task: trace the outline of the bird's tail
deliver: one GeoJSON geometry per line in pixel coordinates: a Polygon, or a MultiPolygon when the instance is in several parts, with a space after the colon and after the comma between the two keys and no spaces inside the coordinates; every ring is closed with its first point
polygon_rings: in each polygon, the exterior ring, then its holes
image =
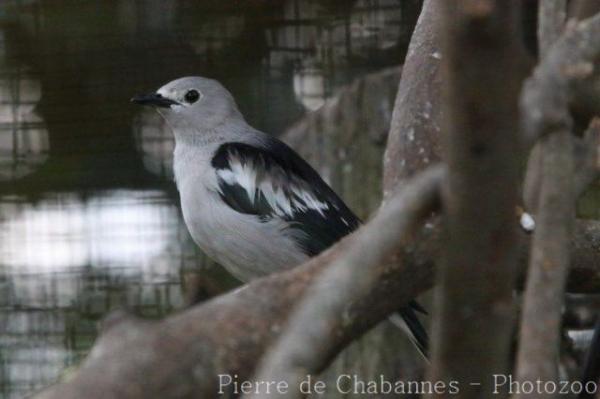
{"type": "Polygon", "coordinates": [[[395,314],[390,317],[390,321],[406,332],[408,336],[425,360],[428,361],[428,346],[429,340],[427,332],[417,317],[415,310],[422,313],[426,314],[426,311],[415,301],[411,301],[407,306],[402,308],[395,314]]]}

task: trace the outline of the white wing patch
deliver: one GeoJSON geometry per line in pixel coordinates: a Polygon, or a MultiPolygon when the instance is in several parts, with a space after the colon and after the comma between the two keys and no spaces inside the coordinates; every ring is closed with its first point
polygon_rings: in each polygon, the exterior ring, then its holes
{"type": "Polygon", "coordinates": [[[239,162],[230,162],[231,169],[223,169],[217,170],[217,175],[223,179],[229,185],[237,184],[244,188],[251,201],[254,202],[256,193],[256,182],[257,178],[256,173],[256,169],[252,167],[245,167],[239,162]]]}
{"type": "Polygon", "coordinates": [[[238,185],[243,188],[253,204],[257,201],[257,193],[259,191],[277,216],[283,217],[287,216],[292,217],[295,211],[301,211],[314,210],[324,217],[324,211],[329,209],[329,203],[318,200],[306,182],[288,175],[279,167],[272,167],[268,171],[263,162],[246,159],[244,163],[237,154],[229,152],[229,163],[230,169],[216,169],[217,176],[224,180],[229,185],[238,185]]]}

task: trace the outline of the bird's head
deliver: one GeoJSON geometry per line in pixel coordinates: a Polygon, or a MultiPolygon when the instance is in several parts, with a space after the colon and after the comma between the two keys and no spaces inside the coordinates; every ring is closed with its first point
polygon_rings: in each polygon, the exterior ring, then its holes
{"type": "Polygon", "coordinates": [[[164,117],[176,134],[200,134],[214,129],[225,122],[235,121],[243,119],[231,94],[218,82],[214,80],[200,77],[185,77],[170,82],[158,89],[155,93],[135,96],[131,101],[138,104],[152,106],[164,117]]]}

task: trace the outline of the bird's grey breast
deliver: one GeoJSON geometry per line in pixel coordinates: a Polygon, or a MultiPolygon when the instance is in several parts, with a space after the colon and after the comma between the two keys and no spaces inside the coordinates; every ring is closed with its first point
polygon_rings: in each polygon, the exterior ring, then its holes
{"type": "Polygon", "coordinates": [[[174,154],[174,174],[177,187],[180,194],[181,207],[185,223],[194,240],[209,256],[214,257],[211,248],[212,236],[210,232],[213,228],[215,198],[213,198],[212,188],[216,182],[210,167],[210,158],[217,145],[211,146],[194,146],[183,143],[177,143],[174,154]]]}
{"type": "Polygon", "coordinates": [[[174,168],[177,185],[180,194],[183,217],[190,234],[198,246],[211,258],[224,266],[235,276],[244,281],[295,265],[309,258],[288,235],[283,234],[289,227],[285,221],[278,219],[262,221],[254,215],[243,214],[236,211],[226,204],[219,195],[219,189],[216,172],[211,166],[211,160],[220,145],[203,146],[202,148],[178,144],[175,151],[174,168]]]}

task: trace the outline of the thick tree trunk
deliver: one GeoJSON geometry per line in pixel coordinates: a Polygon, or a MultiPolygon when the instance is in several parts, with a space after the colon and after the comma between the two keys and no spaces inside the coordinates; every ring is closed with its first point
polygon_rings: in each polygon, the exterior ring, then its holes
{"type": "Polygon", "coordinates": [[[432,363],[430,375],[432,381],[458,381],[461,388],[459,398],[492,397],[493,385],[492,375],[507,372],[509,368],[510,345],[514,322],[515,307],[513,301],[517,255],[517,224],[515,209],[517,205],[519,154],[518,98],[520,83],[515,49],[517,16],[516,1],[474,1],[444,2],[445,45],[443,53],[445,68],[445,104],[444,147],[449,176],[443,189],[443,201],[447,226],[445,243],[437,279],[439,287],[435,294],[432,363]]]}
{"type": "MultiPolygon", "coordinates": [[[[564,102],[563,119],[556,127],[538,142],[531,158],[538,157],[539,167],[533,169],[538,175],[539,184],[536,188],[539,193],[535,206],[537,222],[533,240],[525,293],[524,297],[517,364],[517,378],[521,381],[532,381],[538,379],[545,381],[556,381],[558,377],[558,363],[561,337],[560,329],[564,299],[564,288],[569,261],[569,246],[575,215],[573,140],[571,133],[571,119],[568,113],[566,100],[564,102]]],[[[539,4],[538,31],[538,39],[542,63],[561,34],[565,24],[567,5],[565,0],[549,0],[539,4]]],[[[522,111],[525,121],[529,116],[530,110],[524,107],[522,111]]]]}
{"type": "Polygon", "coordinates": [[[408,52],[403,68],[403,76],[398,89],[384,160],[384,192],[385,198],[407,178],[431,164],[439,161],[440,157],[441,87],[440,67],[442,58],[440,35],[441,10],[443,1],[425,0],[422,10],[410,43],[408,52]]]}

